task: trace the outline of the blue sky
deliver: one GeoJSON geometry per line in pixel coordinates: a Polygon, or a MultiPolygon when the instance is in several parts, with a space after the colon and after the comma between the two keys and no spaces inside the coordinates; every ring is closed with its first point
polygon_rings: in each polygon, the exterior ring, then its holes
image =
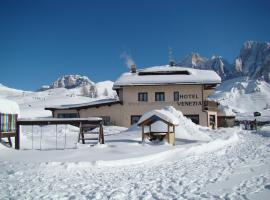
{"type": "Polygon", "coordinates": [[[133,1],[125,0],[96,0],[72,0],[0,0],[0,83],[15,88],[29,90],[34,90],[45,84],[49,84],[60,76],[67,74],[79,74],[88,76],[93,81],[114,80],[122,73],[128,70],[120,56],[124,52],[131,54],[138,67],[166,64],[168,63],[168,47],[172,47],[175,60],[179,60],[191,52],[197,52],[206,57],[210,57],[214,54],[218,54],[232,62],[237,55],[243,43],[248,40],[269,41],[270,33],[270,1],[257,0],[252,1],[244,0],[189,0],[185,1],[177,0],[139,0],[133,1]]]}

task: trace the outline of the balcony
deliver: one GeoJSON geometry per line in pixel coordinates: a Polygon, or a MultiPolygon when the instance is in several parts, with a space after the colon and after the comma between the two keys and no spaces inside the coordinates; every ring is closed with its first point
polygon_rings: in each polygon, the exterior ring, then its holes
{"type": "Polygon", "coordinates": [[[218,102],[206,100],[205,102],[204,100],[203,106],[203,110],[206,111],[218,111],[218,107],[219,103],[218,102]]]}

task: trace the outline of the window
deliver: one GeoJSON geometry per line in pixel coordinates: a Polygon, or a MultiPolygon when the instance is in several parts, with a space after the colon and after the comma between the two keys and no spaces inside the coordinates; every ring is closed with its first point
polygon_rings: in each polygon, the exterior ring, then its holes
{"type": "Polygon", "coordinates": [[[131,115],[131,125],[132,125],[138,122],[141,117],[141,115],[131,115]]]}
{"type": "Polygon", "coordinates": [[[148,101],[148,93],[144,92],[140,92],[142,93],[138,93],[138,101],[148,101]]]}
{"type": "Polygon", "coordinates": [[[110,119],[110,116],[100,116],[98,117],[102,118],[104,126],[105,125],[112,125],[112,123],[110,119]]]}
{"type": "Polygon", "coordinates": [[[78,118],[78,114],[76,113],[59,113],[57,116],[57,118],[78,118]]]}
{"type": "Polygon", "coordinates": [[[155,95],[155,101],[165,101],[165,93],[163,92],[156,92],[155,95]]]}
{"type": "Polygon", "coordinates": [[[190,119],[191,119],[192,122],[196,124],[199,124],[199,115],[186,115],[184,116],[190,119]]]}
{"type": "Polygon", "coordinates": [[[179,92],[175,91],[174,94],[174,101],[179,101],[179,92]]]}

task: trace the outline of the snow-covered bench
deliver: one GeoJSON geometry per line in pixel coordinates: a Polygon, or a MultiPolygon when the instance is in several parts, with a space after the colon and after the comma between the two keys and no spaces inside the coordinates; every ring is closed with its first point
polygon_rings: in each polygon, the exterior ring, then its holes
{"type": "Polygon", "coordinates": [[[8,138],[8,143],[12,146],[11,136],[12,137],[16,137],[16,125],[18,117],[18,114],[12,114],[0,113],[0,142],[2,142],[2,138],[8,138]]]}

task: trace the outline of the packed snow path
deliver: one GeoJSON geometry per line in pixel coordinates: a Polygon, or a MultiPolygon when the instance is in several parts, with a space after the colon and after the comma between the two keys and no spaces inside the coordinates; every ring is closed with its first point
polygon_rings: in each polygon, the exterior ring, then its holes
{"type": "Polygon", "coordinates": [[[268,199],[270,195],[270,138],[253,133],[243,131],[238,133],[239,137],[238,142],[217,151],[211,152],[185,157],[180,155],[175,160],[171,160],[165,163],[154,164],[148,163],[143,165],[119,167],[101,167],[93,166],[87,162],[69,163],[46,163],[0,162],[0,167],[1,171],[0,176],[0,193],[1,199],[139,199],[251,199],[268,199]]]}

